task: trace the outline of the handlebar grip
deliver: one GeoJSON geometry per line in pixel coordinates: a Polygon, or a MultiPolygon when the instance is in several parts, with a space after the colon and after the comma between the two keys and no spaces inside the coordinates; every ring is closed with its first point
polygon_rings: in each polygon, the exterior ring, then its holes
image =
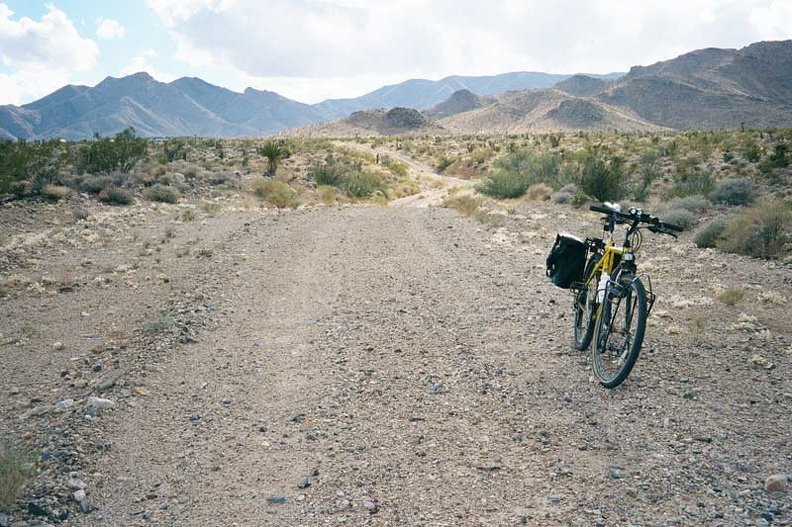
{"type": "Polygon", "coordinates": [[[617,212],[610,208],[597,205],[590,205],[589,210],[602,213],[609,214],[617,212]]]}

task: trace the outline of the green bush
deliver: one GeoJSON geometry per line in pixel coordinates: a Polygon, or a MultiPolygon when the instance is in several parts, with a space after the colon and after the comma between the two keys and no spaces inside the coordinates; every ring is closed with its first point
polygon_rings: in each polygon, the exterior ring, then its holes
{"type": "Polygon", "coordinates": [[[789,201],[777,198],[759,201],[741,214],[730,219],[716,247],[726,252],[741,254],[759,258],[770,259],[789,253],[790,249],[792,228],[792,205],[789,201]]]}
{"type": "Polygon", "coordinates": [[[475,188],[482,193],[498,199],[506,199],[517,198],[523,196],[531,184],[531,178],[526,175],[521,173],[502,170],[498,170],[493,173],[482,183],[475,188]]]}
{"type": "Polygon", "coordinates": [[[554,154],[537,154],[528,150],[521,150],[508,154],[495,162],[495,168],[493,172],[477,189],[481,193],[500,199],[516,198],[524,195],[528,188],[537,183],[545,183],[554,188],[559,188],[561,184],[561,160],[559,156],[554,154]]]}
{"type": "Polygon", "coordinates": [[[111,138],[101,138],[97,136],[95,140],[82,146],[79,153],[79,170],[95,173],[103,173],[117,171],[126,173],[130,171],[138,161],[142,160],[147,156],[148,143],[146,139],[137,137],[133,128],[130,127],[111,138]]]}
{"type": "Polygon", "coordinates": [[[326,163],[323,165],[312,167],[309,172],[308,178],[312,180],[319,186],[339,186],[343,177],[343,172],[336,164],[326,163]]]}
{"type": "Polygon", "coordinates": [[[736,206],[741,205],[750,205],[755,200],[757,192],[756,186],[750,179],[744,178],[727,179],[718,184],[711,192],[709,198],[714,203],[719,203],[736,206]]]}
{"type": "Polygon", "coordinates": [[[31,143],[19,141],[0,140],[0,194],[7,193],[14,193],[18,195],[24,195],[40,193],[45,184],[57,182],[59,170],[68,163],[68,145],[61,143],[57,140],[31,143]]]}
{"type": "Polygon", "coordinates": [[[700,248],[712,248],[716,247],[718,242],[726,227],[729,219],[725,216],[718,216],[699,228],[695,235],[694,240],[695,245],[700,248]]]}
{"type": "Polygon", "coordinates": [[[180,196],[178,190],[169,186],[158,184],[146,189],[143,193],[144,198],[153,201],[168,203],[176,203],[180,196]]]}
{"type": "Polygon", "coordinates": [[[597,154],[589,154],[586,159],[583,167],[579,186],[584,193],[600,201],[616,201],[626,196],[626,179],[623,164],[623,160],[619,157],[614,157],[607,161],[597,154]]]}
{"type": "Polygon", "coordinates": [[[365,198],[370,196],[376,190],[380,187],[381,181],[378,175],[369,172],[355,171],[344,176],[341,182],[341,187],[350,197],[357,198],[365,198]]]}
{"type": "Polygon", "coordinates": [[[436,162],[436,172],[441,175],[445,170],[447,168],[455,162],[457,158],[450,157],[444,154],[439,157],[436,162]]]}
{"type": "Polygon", "coordinates": [[[674,177],[674,186],[664,194],[664,199],[670,199],[676,197],[682,197],[694,195],[700,195],[707,196],[712,189],[713,183],[709,175],[702,172],[683,172],[677,173],[674,177]]]}
{"type": "Polygon", "coordinates": [[[758,144],[754,140],[749,140],[742,146],[741,151],[742,156],[747,160],[751,162],[757,162],[761,157],[762,152],[758,144]]]}

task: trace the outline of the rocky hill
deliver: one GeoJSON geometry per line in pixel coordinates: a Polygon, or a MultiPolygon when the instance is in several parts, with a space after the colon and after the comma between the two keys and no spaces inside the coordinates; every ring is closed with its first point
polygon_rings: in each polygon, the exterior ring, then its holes
{"type": "MultiPolygon", "coordinates": [[[[330,100],[314,105],[301,104],[272,92],[250,89],[238,93],[189,77],[166,84],[141,73],[118,79],[109,77],[95,87],[67,86],[42,99],[22,107],[0,106],[0,138],[36,139],[45,138],[86,139],[97,133],[108,136],[132,125],[141,136],[259,136],[300,128],[290,133],[413,133],[417,128],[384,122],[359,128],[360,115],[350,121],[342,120],[360,111],[395,108],[425,110],[425,116],[444,121],[434,124],[422,122],[417,127],[457,133],[494,133],[581,129],[599,130],[690,129],[792,126],[792,41],[759,42],[739,50],[710,48],[690,52],[674,59],[647,66],[634,66],[627,75],[575,76],[520,72],[486,77],[447,77],[438,81],[416,79],[384,87],[357,98],[330,100]]],[[[361,121],[382,119],[380,110],[361,121]]]]}
{"type": "Polygon", "coordinates": [[[792,40],[780,42],[760,42],[738,50],[712,48],[691,52],[669,61],[660,62],[647,67],[633,67],[628,74],[599,96],[598,100],[629,109],[642,118],[657,125],[679,129],[701,129],[774,126],[792,126],[792,40]]]}

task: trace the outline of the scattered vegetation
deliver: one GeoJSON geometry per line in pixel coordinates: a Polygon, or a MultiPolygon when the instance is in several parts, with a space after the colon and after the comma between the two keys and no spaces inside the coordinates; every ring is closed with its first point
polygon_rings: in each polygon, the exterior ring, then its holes
{"type": "Polygon", "coordinates": [[[717,296],[718,300],[729,306],[733,306],[743,300],[745,293],[743,289],[726,289],[717,296]]]}
{"type": "Polygon", "coordinates": [[[170,186],[160,184],[157,184],[147,189],[143,192],[143,197],[151,201],[161,202],[174,204],[179,200],[180,195],[177,189],[170,186]]]}
{"type": "Polygon", "coordinates": [[[728,221],[728,217],[724,216],[717,216],[705,224],[696,232],[694,240],[697,247],[702,248],[715,248],[727,225],[728,221]]]}
{"type": "Polygon", "coordinates": [[[715,203],[737,206],[742,205],[750,205],[755,200],[757,192],[756,186],[750,179],[744,178],[728,179],[721,182],[714,188],[709,197],[712,202],[715,203]]]}
{"type": "Polygon", "coordinates": [[[716,247],[727,252],[736,253],[764,259],[776,258],[789,253],[792,249],[792,202],[784,199],[772,199],[759,200],[755,205],[729,220],[724,229],[720,240],[716,243],[716,247]]]}
{"type": "Polygon", "coordinates": [[[34,470],[34,465],[32,455],[28,452],[15,447],[4,440],[0,445],[0,512],[9,511],[17,498],[21,490],[28,481],[33,476],[34,470]]]}
{"type": "Polygon", "coordinates": [[[253,192],[256,196],[265,201],[278,208],[296,208],[299,204],[299,195],[285,182],[273,179],[263,181],[259,179],[253,183],[253,192]]]}

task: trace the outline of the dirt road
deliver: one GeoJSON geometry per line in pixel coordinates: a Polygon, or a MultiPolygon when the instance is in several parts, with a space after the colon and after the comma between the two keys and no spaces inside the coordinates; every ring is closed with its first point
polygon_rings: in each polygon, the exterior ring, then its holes
{"type": "MultiPolygon", "coordinates": [[[[35,249],[38,260],[27,275],[56,277],[36,289],[16,288],[3,299],[3,334],[21,337],[4,348],[2,431],[31,439],[52,459],[41,479],[52,489],[76,480],[85,486],[84,515],[71,495],[79,485],[54,497],[72,525],[677,525],[758,525],[763,514],[778,522],[791,520],[789,493],[768,495],[763,487],[768,476],[792,472],[789,333],[721,305],[698,303],[716,278],[701,269],[723,269],[724,257],[705,251],[690,259],[698,282],[674,274],[663,257],[646,257],[661,296],[639,365],[624,386],[609,392],[592,381],[587,355],[571,352],[569,298],[546,281],[540,266],[559,221],[580,227],[587,219],[582,212],[559,212],[550,204],[532,204],[526,216],[514,216],[498,236],[447,209],[379,207],[316,208],[283,213],[269,211],[229,212],[191,222],[173,222],[171,209],[137,211],[131,217],[92,224],[91,230],[108,233],[105,245],[68,245],[68,239],[35,249]],[[685,322],[704,304],[714,319],[693,339],[685,322]],[[75,406],[20,418],[30,407],[69,399],[75,406]],[[113,401],[112,410],[86,411],[89,395],[113,401]],[[63,290],[64,268],[75,287],[63,290]]],[[[727,279],[749,284],[765,264],[744,259],[727,279]]],[[[780,287],[790,271],[781,269],[767,279],[780,287]]],[[[671,250],[671,242],[659,241],[655,248],[671,250]]]]}

